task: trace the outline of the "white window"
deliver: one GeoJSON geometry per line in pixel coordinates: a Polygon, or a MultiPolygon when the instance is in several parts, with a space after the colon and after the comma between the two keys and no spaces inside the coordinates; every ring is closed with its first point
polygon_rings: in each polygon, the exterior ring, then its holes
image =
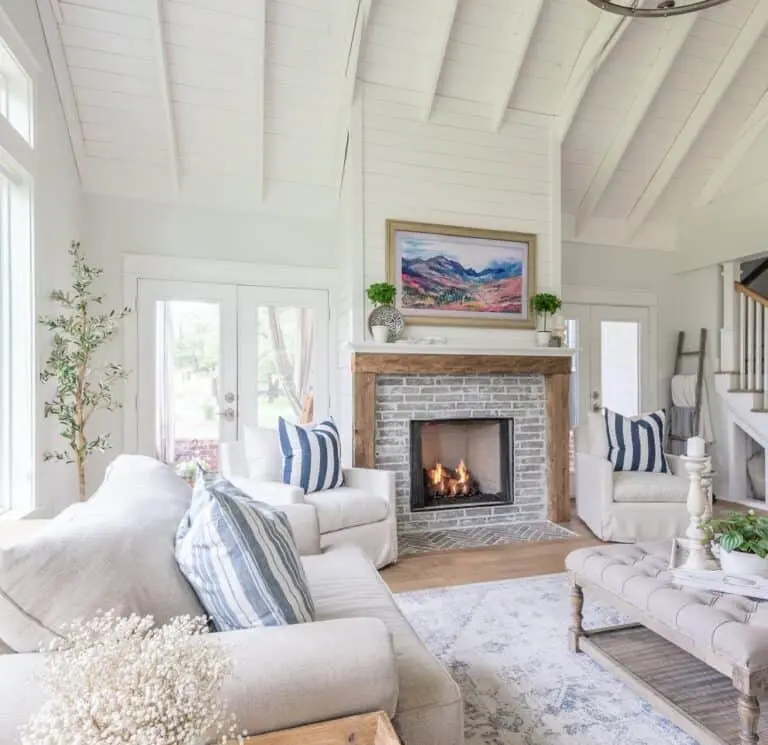
{"type": "MultiPolygon", "coordinates": [[[[23,139],[3,135],[0,150],[0,513],[26,513],[34,507],[34,425],[36,408],[34,394],[36,377],[35,362],[35,318],[34,267],[32,233],[32,177],[19,163],[32,164],[33,126],[33,91],[32,80],[6,43],[0,40],[0,128],[10,125],[23,139]]],[[[2,28],[8,30],[4,20],[2,28]]]]}

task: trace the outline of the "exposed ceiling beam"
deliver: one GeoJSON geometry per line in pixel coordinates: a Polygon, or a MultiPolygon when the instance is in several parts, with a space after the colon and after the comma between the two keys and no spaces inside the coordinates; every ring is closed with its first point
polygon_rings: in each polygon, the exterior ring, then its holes
{"type": "Polygon", "coordinates": [[[662,196],[667,187],[709,119],[727,91],[768,24],[768,2],[758,2],[748,16],[725,57],[690,115],[630,213],[628,220],[629,235],[633,238],[662,196]]]}
{"type": "Polygon", "coordinates": [[[517,32],[512,35],[510,41],[512,49],[503,87],[492,115],[492,132],[498,132],[503,122],[507,110],[511,102],[520,73],[540,15],[544,0],[527,0],[519,21],[516,25],[517,32]]]}
{"type": "Polygon", "coordinates": [[[255,115],[257,154],[256,168],[254,176],[256,183],[256,200],[260,203],[264,201],[266,190],[266,172],[265,163],[267,150],[265,141],[266,115],[265,93],[266,85],[266,28],[267,24],[266,13],[266,0],[253,0],[255,12],[256,30],[255,53],[256,110],[255,115]]]}
{"type": "Polygon", "coordinates": [[[357,0],[347,47],[343,72],[343,81],[337,132],[338,141],[336,162],[340,164],[337,181],[340,189],[347,157],[349,123],[356,90],[356,83],[358,78],[366,32],[371,10],[372,0],[357,0]]]}
{"type": "Polygon", "coordinates": [[[169,152],[169,164],[171,172],[171,185],[174,192],[178,192],[180,187],[179,160],[178,143],[171,91],[164,25],[164,0],[156,0],[153,4],[153,10],[155,29],[155,51],[160,82],[162,104],[165,122],[167,144],[169,152]]]}
{"type": "Polygon", "coordinates": [[[37,0],[37,5],[54,76],[67,126],[76,167],[81,180],[87,157],[85,150],[84,137],[76,100],[57,19],[56,13],[60,11],[57,0],[37,0]]]}
{"type": "Polygon", "coordinates": [[[631,18],[606,13],[601,13],[597,23],[580,51],[566,88],[558,122],[558,127],[561,141],[565,139],[592,78],[599,70],[629,25],[631,18]]]}
{"type": "Polygon", "coordinates": [[[459,0],[437,0],[437,4],[441,12],[438,19],[438,26],[435,37],[434,57],[429,57],[429,65],[423,115],[424,120],[428,120],[432,112],[450,38],[459,0]]]}
{"type": "Polygon", "coordinates": [[[620,162],[643,122],[651,105],[667,77],[696,20],[696,14],[683,16],[670,25],[666,35],[659,40],[660,46],[657,56],[648,70],[640,86],[636,89],[633,101],[621,125],[615,134],[581,202],[576,219],[576,235],[582,232],[585,223],[592,215],[618,167],[620,162]]]}
{"type": "Polygon", "coordinates": [[[710,177],[701,193],[694,204],[695,208],[704,207],[714,199],[742,161],[744,157],[768,127],[768,90],[762,97],[726,154],[710,177]]]}

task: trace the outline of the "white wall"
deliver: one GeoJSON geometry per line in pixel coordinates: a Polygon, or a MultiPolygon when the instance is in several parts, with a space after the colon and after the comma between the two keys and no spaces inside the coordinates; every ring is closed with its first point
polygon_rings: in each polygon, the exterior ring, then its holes
{"type": "MultiPolygon", "coordinates": [[[[69,269],[67,250],[71,241],[80,236],[81,189],[40,21],[34,0],[3,0],[2,8],[39,65],[40,71],[35,82],[34,238],[38,311],[50,311],[48,296],[51,290],[66,285],[69,269]]],[[[36,443],[38,452],[38,467],[36,473],[36,501],[40,515],[54,514],[76,498],[76,478],[73,466],[42,462],[42,452],[60,445],[56,423],[42,417],[42,404],[48,391],[39,386],[37,393],[36,443]]],[[[47,355],[49,339],[46,331],[38,327],[36,342],[38,369],[47,355]]]]}
{"type": "MultiPolygon", "coordinates": [[[[385,220],[395,219],[531,233],[538,235],[537,289],[560,292],[560,215],[559,152],[552,154],[549,119],[519,111],[509,113],[500,133],[489,132],[487,121],[477,116],[475,105],[451,99],[441,99],[428,122],[423,121],[423,94],[365,83],[362,87],[362,151],[362,167],[364,230],[364,285],[356,290],[362,293],[369,283],[382,280],[386,277],[385,220]]],[[[478,329],[412,326],[407,331],[413,335],[436,334],[448,337],[448,341],[519,346],[534,345],[533,332],[482,328],[479,342],[478,329]]],[[[357,340],[362,338],[363,328],[355,329],[357,340]]]]}

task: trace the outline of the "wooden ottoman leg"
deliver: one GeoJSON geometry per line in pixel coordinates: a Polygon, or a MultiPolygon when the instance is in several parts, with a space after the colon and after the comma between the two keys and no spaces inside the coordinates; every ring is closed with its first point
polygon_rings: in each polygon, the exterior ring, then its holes
{"type": "Polygon", "coordinates": [[[569,647],[572,652],[579,652],[579,640],[583,633],[583,605],[584,601],[583,590],[572,577],[570,590],[571,610],[571,624],[569,628],[569,647]]]}
{"type": "Polygon", "coordinates": [[[738,700],[738,710],[740,725],[740,745],[755,745],[758,741],[758,726],[760,711],[759,702],[757,696],[751,696],[740,693],[738,700]]]}

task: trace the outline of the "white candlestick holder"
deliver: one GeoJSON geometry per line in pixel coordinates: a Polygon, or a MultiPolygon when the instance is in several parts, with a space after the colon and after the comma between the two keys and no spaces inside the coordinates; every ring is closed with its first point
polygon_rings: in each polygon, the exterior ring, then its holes
{"type": "Polygon", "coordinates": [[[709,510],[708,497],[702,483],[702,476],[710,467],[710,461],[708,457],[697,457],[681,456],[682,460],[688,473],[690,482],[686,505],[690,516],[690,521],[686,533],[685,543],[688,550],[688,556],[682,568],[690,570],[715,570],[719,568],[718,564],[711,552],[708,537],[702,526],[703,517],[709,510]]]}

